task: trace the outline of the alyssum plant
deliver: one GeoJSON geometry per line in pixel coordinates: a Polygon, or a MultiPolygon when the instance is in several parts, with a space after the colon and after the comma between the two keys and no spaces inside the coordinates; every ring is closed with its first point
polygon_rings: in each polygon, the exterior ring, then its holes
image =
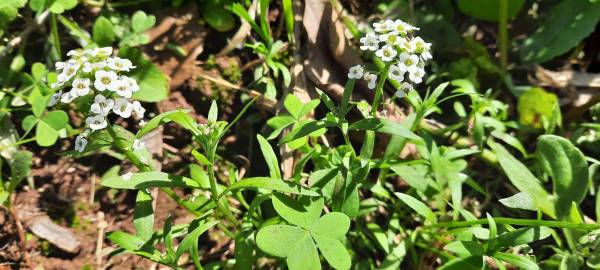
{"type": "MultiPolygon", "coordinates": [[[[138,168],[138,172],[105,178],[101,183],[107,187],[137,191],[134,221],[135,234],[118,231],[109,233],[107,237],[121,248],[117,252],[132,253],[179,270],[191,263],[202,270],[199,237],[209,229],[218,230],[235,242],[234,259],[212,263],[211,268],[249,269],[264,266],[265,261],[257,258],[269,257],[291,269],[321,269],[322,261],[337,269],[351,269],[354,260],[355,268],[399,269],[406,256],[414,266],[421,262],[417,251],[422,249],[439,255],[440,269],[480,269],[487,266],[488,257],[502,270],[507,263],[528,269],[538,269],[534,258],[521,254],[528,243],[548,237],[554,227],[587,230],[599,227],[567,221],[525,220],[488,217],[482,220],[462,206],[462,183],[478,188],[478,184],[461,171],[466,167],[465,156],[475,154],[478,150],[437,146],[430,135],[420,127],[424,118],[436,111],[446,83],[422,98],[413,85],[422,81],[426,61],[430,59],[429,44],[413,34],[417,28],[404,22],[387,20],[373,25],[376,30],[361,39],[361,49],[371,51],[386,64],[381,71],[366,71],[361,65],[351,68],[341,102],[337,105],[325,94],[320,92],[320,99],[303,104],[293,96],[286,97],[284,104],[287,112],[271,119],[268,123],[274,130],[267,138],[256,136],[269,171],[269,176],[238,179],[236,172],[229,172],[229,179],[218,179],[215,166],[221,158],[217,151],[221,139],[253,103],[248,104],[231,123],[218,120],[217,106],[214,102],[208,113],[208,122],[199,124],[184,110],[163,113],[151,119],[134,134],[111,121],[117,116],[143,118],[144,110],[138,102],[130,100],[137,88],[134,80],[123,75],[133,67],[127,59],[111,57],[111,50],[103,48],[70,52],[70,61],[56,65],[62,72],[53,88],[58,91],[53,102],[67,105],[75,100],[77,109],[86,115],[86,128],[76,139],[74,155],[83,155],[105,147],[115,150],[138,168]],[[144,135],[166,122],[173,122],[190,132],[199,149],[191,151],[198,163],[189,165],[190,175],[176,175],[155,170],[151,156],[141,141],[144,135]],[[150,191],[157,187],[198,218],[188,224],[176,224],[168,217],[162,230],[154,231],[154,211],[150,191]],[[402,124],[380,117],[377,112],[388,79],[401,83],[396,96],[405,97],[414,110],[402,124]],[[283,179],[279,161],[270,142],[280,136],[284,129],[293,125],[291,131],[279,139],[278,145],[290,144],[300,153],[289,179],[283,179]],[[371,108],[363,101],[351,102],[353,88],[357,79],[365,79],[376,92],[371,108]],[[385,133],[392,136],[384,155],[374,157],[375,133],[385,133]],[[421,159],[401,160],[398,153],[409,143],[415,144],[421,159]],[[322,102],[329,111],[322,119],[310,120],[305,117],[322,102]],[[398,192],[398,187],[386,181],[400,175],[411,186],[403,193],[398,192]],[[365,118],[351,123],[346,116],[355,105],[365,118]],[[352,145],[349,132],[361,133],[365,136],[361,147],[352,145]],[[336,146],[326,141],[324,134],[341,135],[344,143],[336,146]],[[185,189],[190,195],[182,198],[172,188],[185,189]],[[414,196],[437,202],[429,206],[414,196]],[[184,253],[189,253],[190,262],[182,260],[184,253]],[[413,210],[420,215],[411,217],[413,210]],[[424,225],[414,228],[415,222],[424,225]],[[445,250],[435,248],[441,244],[445,250]]],[[[508,156],[500,163],[517,166],[508,156]]],[[[543,207],[545,213],[555,213],[543,207]]]]}

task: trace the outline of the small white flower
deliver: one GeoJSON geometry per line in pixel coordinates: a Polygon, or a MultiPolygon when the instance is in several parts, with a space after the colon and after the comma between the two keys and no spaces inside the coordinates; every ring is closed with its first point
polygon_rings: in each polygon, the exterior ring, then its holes
{"type": "Polygon", "coordinates": [[[400,98],[401,98],[405,97],[407,92],[409,92],[412,88],[412,84],[411,84],[407,82],[403,82],[398,90],[396,91],[395,95],[400,98]]]}
{"type": "Polygon", "coordinates": [[[81,153],[82,152],[83,152],[88,142],[86,138],[81,134],[77,136],[75,140],[75,150],[81,153]]]}
{"type": "Polygon", "coordinates": [[[146,147],[145,143],[142,140],[136,139],[135,138],[132,146],[133,149],[137,151],[140,150],[144,149],[146,147]]]}
{"type": "Polygon", "coordinates": [[[418,69],[414,72],[409,73],[409,79],[416,84],[420,84],[422,82],[422,78],[423,78],[425,74],[425,70],[422,68],[416,68],[418,69]]]}
{"type": "Polygon", "coordinates": [[[114,85],[110,86],[114,82],[118,80],[118,76],[115,72],[111,71],[98,70],[95,74],[95,78],[94,87],[99,91],[103,91],[107,89],[113,91],[115,90],[110,88],[114,86],[114,85]]]}
{"type": "Polygon", "coordinates": [[[369,84],[367,85],[369,89],[373,89],[376,87],[377,81],[377,75],[373,73],[365,73],[363,77],[367,82],[369,84]]]}
{"type": "Polygon", "coordinates": [[[144,121],[143,119],[139,121],[138,126],[141,127],[142,127],[146,125],[146,121],[144,121]]]}
{"type": "Polygon", "coordinates": [[[379,39],[374,33],[370,32],[360,39],[360,41],[362,44],[360,47],[361,50],[366,50],[377,51],[379,47],[379,39]]]}
{"type": "Polygon", "coordinates": [[[359,79],[363,77],[364,71],[363,67],[360,65],[355,65],[349,69],[348,76],[349,79],[359,79]]]}
{"type": "Polygon", "coordinates": [[[117,57],[112,57],[107,60],[107,64],[110,69],[117,71],[130,71],[130,69],[135,68],[130,60],[117,57]]]}
{"type": "Polygon", "coordinates": [[[95,48],[92,55],[96,57],[105,58],[106,58],[112,55],[112,51],[113,51],[112,47],[105,47],[101,48],[95,48]]]}
{"type": "Polygon", "coordinates": [[[397,54],[397,51],[393,47],[389,45],[385,45],[380,49],[376,51],[376,56],[378,56],[382,61],[387,62],[392,61],[397,54]]]}
{"type": "Polygon", "coordinates": [[[82,96],[87,95],[90,91],[90,87],[89,89],[90,83],[90,79],[84,78],[85,79],[79,78],[75,78],[72,83],[72,88],[71,92],[78,96],[82,96]]]}
{"type": "Polygon", "coordinates": [[[62,90],[56,93],[51,96],[49,102],[48,101],[48,106],[54,106],[61,98],[62,94],[62,90]]]}
{"type": "Polygon", "coordinates": [[[109,114],[109,113],[113,107],[115,102],[111,98],[107,99],[102,95],[99,94],[95,96],[94,103],[91,105],[90,110],[93,113],[105,116],[109,114]]]}
{"type": "Polygon", "coordinates": [[[131,178],[133,175],[133,173],[131,172],[129,172],[121,176],[123,179],[123,180],[127,181],[131,180],[131,178]]]}
{"type": "Polygon", "coordinates": [[[100,70],[105,68],[107,64],[106,63],[105,61],[100,61],[98,62],[91,63],[89,62],[84,62],[83,64],[82,71],[86,73],[90,73],[94,71],[95,70],[100,70]]]}
{"type": "Polygon", "coordinates": [[[389,69],[388,74],[389,78],[397,82],[402,82],[404,79],[405,71],[400,68],[400,66],[396,64],[392,64],[389,69]]]}
{"type": "Polygon", "coordinates": [[[74,50],[70,50],[66,55],[71,57],[74,58],[79,58],[85,55],[85,51],[78,49],[74,50]]]}
{"type": "Polygon", "coordinates": [[[397,20],[393,22],[392,32],[393,31],[401,35],[401,36],[405,36],[408,32],[411,32],[415,30],[418,30],[419,28],[413,26],[400,20],[397,20]]]}
{"type": "Polygon", "coordinates": [[[64,103],[69,103],[73,101],[77,96],[76,94],[71,91],[69,92],[63,93],[61,96],[61,102],[64,103]]]}
{"type": "Polygon", "coordinates": [[[79,69],[80,68],[80,64],[74,61],[70,60],[68,61],[67,61],[62,70],[62,71],[57,77],[58,82],[61,83],[65,82],[71,79],[76,73],[79,69]]]}
{"type": "Polygon", "coordinates": [[[127,98],[131,98],[132,94],[132,91],[131,91],[129,82],[121,78],[121,79],[114,81],[109,87],[109,89],[114,89],[118,95],[127,98]]]}
{"type": "Polygon", "coordinates": [[[102,115],[98,114],[96,115],[87,117],[86,119],[86,123],[92,131],[103,129],[107,126],[107,122],[105,117],[102,115]]]}
{"type": "Polygon", "coordinates": [[[141,104],[139,101],[133,101],[132,106],[133,104],[133,110],[135,113],[139,118],[143,118],[146,110],[145,109],[141,104]]]}
{"type": "Polygon", "coordinates": [[[120,79],[127,81],[132,92],[136,92],[140,90],[140,88],[136,80],[132,78],[126,76],[122,76],[122,78],[120,79]]]}
{"type": "Polygon", "coordinates": [[[373,25],[375,32],[382,33],[386,33],[392,30],[393,30],[394,24],[394,22],[393,21],[388,19],[384,21],[379,23],[380,22],[373,23],[373,25]]]}
{"type": "Polygon", "coordinates": [[[417,65],[419,61],[419,59],[417,55],[411,54],[404,52],[400,54],[399,59],[399,64],[400,68],[406,72],[413,73],[418,69],[417,65]]]}
{"type": "Polygon", "coordinates": [[[133,106],[127,99],[123,98],[119,98],[115,100],[115,103],[113,108],[113,112],[118,115],[124,118],[129,118],[131,115],[133,110],[133,106]]]}
{"type": "Polygon", "coordinates": [[[421,38],[420,37],[416,37],[410,41],[410,49],[415,53],[420,55],[423,60],[427,60],[432,58],[432,56],[430,52],[431,44],[426,42],[421,38]]]}
{"type": "Polygon", "coordinates": [[[55,65],[55,69],[58,70],[62,70],[65,66],[66,63],[64,62],[56,62],[55,65]]]}
{"type": "Polygon", "coordinates": [[[397,45],[401,45],[402,43],[405,39],[394,32],[390,32],[390,33],[379,35],[379,40],[386,43],[388,45],[393,46],[397,45]]]}

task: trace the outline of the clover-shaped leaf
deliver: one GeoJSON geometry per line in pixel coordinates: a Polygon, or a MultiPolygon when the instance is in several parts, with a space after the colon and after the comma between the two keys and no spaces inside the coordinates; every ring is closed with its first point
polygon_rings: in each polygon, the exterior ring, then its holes
{"type": "Polygon", "coordinates": [[[142,33],[149,29],[155,24],[156,20],[155,16],[151,15],[147,15],[144,11],[138,11],[133,14],[131,21],[131,26],[133,30],[137,33],[142,33]]]}
{"type": "Polygon", "coordinates": [[[41,146],[49,146],[54,144],[58,138],[60,134],[61,130],[67,127],[68,123],[68,115],[63,111],[59,110],[50,112],[43,116],[39,118],[35,117],[34,115],[30,115],[25,118],[22,123],[24,129],[29,130],[35,127],[36,129],[36,142],[41,146]]]}
{"type": "Polygon", "coordinates": [[[273,194],[272,199],[275,210],[287,221],[294,225],[273,225],[265,227],[257,233],[256,242],[259,248],[270,255],[285,258],[289,269],[321,269],[317,247],[331,266],[337,269],[349,269],[351,261],[349,254],[341,240],[347,232],[350,226],[350,220],[345,214],[338,212],[329,213],[319,218],[324,202],[322,198],[302,197],[297,201],[282,194],[273,194]]]}
{"type": "Polygon", "coordinates": [[[76,0],[56,0],[51,4],[49,8],[50,12],[58,14],[63,13],[64,11],[72,9],[77,5],[78,1],[76,0]]]}

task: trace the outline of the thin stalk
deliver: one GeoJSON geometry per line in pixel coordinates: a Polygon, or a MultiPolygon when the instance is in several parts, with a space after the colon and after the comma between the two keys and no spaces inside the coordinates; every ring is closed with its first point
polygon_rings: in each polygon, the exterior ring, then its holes
{"type": "Polygon", "coordinates": [[[56,15],[55,14],[51,14],[50,18],[51,32],[51,36],[52,42],[54,45],[56,56],[58,60],[62,60],[62,52],[61,48],[60,41],[56,19],[56,15]]]}
{"type": "Polygon", "coordinates": [[[503,78],[506,73],[508,64],[508,31],[507,27],[508,23],[508,0],[499,0],[499,12],[498,29],[498,33],[499,37],[498,40],[498,44],[500,56],[500,64],[503,78]]]}
{"type": "MultiPolygon", "coordinates": [[[[559,221],[540,220],[534,219],[520,219],[500,217],[495,217],[497,218],[493,218],[496,224],[503,224],[525,226],[540,226],[562,228],[572,229],[579,230],[586,230],[588,231],[593,230],[600,229],[600,224],[582,224],[569,222],[559,221]]],[[[488,219],[477,219],[479,220],[466,221],[462,221],[442,222],[425,226],[424,225],[423,229],[437,228],[447,228],[466,227],[476,225],[480,225],[489,224],[488,219]]]]}
{"type": "Polygon", "coordinates": [[[210,153],[209,161],[211,165],[208,171],[209,181],[210,185],[211,199],[216,205],[218,210],[222,212],[225,217],[233,224],[237,224],[237,221],[229,209],[225,207],[220,203],[219,198],[219,194],[217,188],[216,177],[214,171],[214,165],[216,145],[210,153]]]}
{"type": "Polygon", "coordinates": [[[388,72],[390,67],[392,63],[388,61],[380,74],[380,78],[378,78],[379,80],[375,90],[375,94],[371,108],[371,113],[373,117],[375,117],[379,106],[380,100],[383,95],[383,87],[387,78],[388,72]]]}

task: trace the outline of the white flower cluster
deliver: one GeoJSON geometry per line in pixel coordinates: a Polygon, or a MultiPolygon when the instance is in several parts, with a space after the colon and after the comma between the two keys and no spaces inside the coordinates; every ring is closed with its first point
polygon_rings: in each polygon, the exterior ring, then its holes
{"type": "MultiPolygon", "coordinates": [[[[386,20],[381,22],[377,22],[373,24],[374,32],[370,32],[360,39],[361,44],[360,49],[366,51],[371,51],[384,62],[390,64],[387,77],[401,84],[401,88],[397,91],[396,95],[402,97],[406,92],[412,88],[412,84],[420,84],[425,74],[424,68],[427,61],[432,58],[430,50],[431,44],[426,42],[420,37],[413,35],[413,32],[419,29],[401,20],[386,20]]],[[[353,79],[366,79],[369,89],[375,89],[377,82],[377,76],[375,73],[365,72],[363,66],[357,65],[349,69],[348,78],[353,79]]]]}
{"type": "MultiPolygon", "coordinates": [[[[50,85],[54,89],[60,89],[51,98],[48,105],[52,106],[59,102],[64,103],[70,103],[81,96],[94,95],[93,104],[91,104],[89,114],[85,121],[87,129],[76,137],[75,149],[80,152],[84,150],[87,143],[87,136],[92,132],[106,128],[108,124],[107,116],[112,113],[124,118],[130,118],[133,114],[140,119],[144,117],[145,110],[139,102],[131,99],[133,93],[140,89],[136,80],[119,73],[128,72],[135,68],[130,60],[112,56],[114,50],[110,47],[85,50],[72,50],[66,54],[71,58],[64,62],[57,62],[55,66],[58,73],[57,82],[50,85]]],[[[142,119],[140,125],[144,123],[142,119]]]]}

